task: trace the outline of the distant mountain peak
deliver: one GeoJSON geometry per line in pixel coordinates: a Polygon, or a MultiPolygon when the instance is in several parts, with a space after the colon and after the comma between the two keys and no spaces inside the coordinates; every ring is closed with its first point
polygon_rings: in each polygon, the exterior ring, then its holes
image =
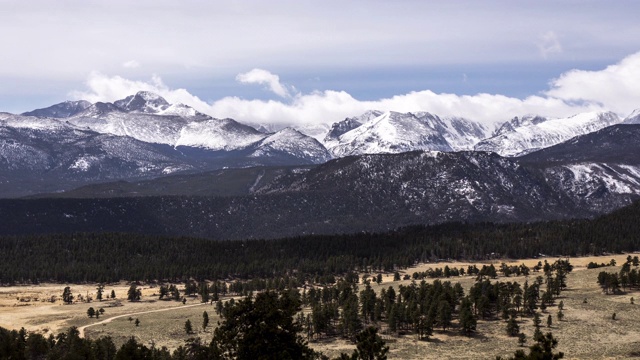
{"type": "Polygon", "coordinates": [[[520,117],[517,116],[508,121],[503,124],[495,131],[494,136],[505,134],[511,132],[520,127],[540,124],[548,120],[548,118],[538,115],[532,114],[528,114],[520,117]]]}
{"type": "Polygon", "coordinates": [[[334,156],[343,156],[370,153],[396,153],[417,150],[457,151],[471,149],[475,143],[486,137],[490,134],[489,130],[481,124],[467,119],[455,117],[440,117],[428,112],[403,113],[395,111],[371,111],[357,118],[347,118],[343,122],[334,124],[333,133],[330,132],[325,140],[325,144],[334,156]],[[361,120],[365,120],[359,126],[357,122],[361,120]],[[347,130],[337,137],[334,135],[347,130]]]}
{"type": "Polygon", "coordinates": [[[164,98],[157,94],[149,91],[138,91],[135,95],[136,97],[140,97],[147,101],[157,101],[167,103],[167,102],[164,98]]]}
{"type": "Polygon", "coordinates": [[[329,131],[325,137],[323,141],[326,143],[338,142],[339,137],[345,133],[354,129],[360,126],[364,123],[381,116],[384,112],[377,110],[369,110],[359,116],[353,117],[349,117],[339,122],[333,123],[329,131]]]}
{"type": "Polygon", "coordinates": [[[139,112],[156,114],[172,106],[164,98],[154,93],[146,91],[140,91],[134,95],[127,96],[126,98],[114,102],[114,105],[127,112],[139,112]]]}
{"type": "Polygon", "coordinates": [[[287,127],[269,135],[252,146],[252,150],[251,157],[271,157],[280,154],[285,154],[302,160],[303,159],[309,163],[322,163],[329,160],[331,156],[324,146],[314,138],[306,135],[291,127],[287,127]]]}
{"type": "Polygon", "coordinates": [[[621,120],[614,112],[586,112],[563,118],[546,118],[532,115],[520,118],[515,118],[506,123],[497,131],[493,137],[485,139],[477,143],[474,148],[477,151],[487,151],[496,152],[503,156],[521,156],[565,141],[573,137],[593,132],[612,125],[619,124],[621,120]]]}
{"type": "Polygon", "coordinates": [[[46,108],[37,109],[35,110],[23,113],[20,115],[29,116],[45,117],[56,118],[66,118],[74,115],[81,112],[92,105],[90,102],[83,100],[76,101],[65,101],[61,103],[55,104],[46,108]]]}
{"type": "Polygon", "coordinates": [[[631,114],[624,119],[623,123],[626,124],[640,124],[640,107],[639,109],[635,109],[631,114]]]}
{"type": "Polygon", "coordinates": [[[111,103],[105,102],[96,102],[82,111],[74,115],[74,117],[85,117],[96,118],[115,112],[123,112],[120,108],[111,103]]]}

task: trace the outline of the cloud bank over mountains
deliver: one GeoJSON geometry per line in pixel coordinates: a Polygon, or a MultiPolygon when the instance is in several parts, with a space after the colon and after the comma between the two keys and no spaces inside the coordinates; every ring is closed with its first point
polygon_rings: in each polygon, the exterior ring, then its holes
{"type": "MultiPolygon", "coordinates": [[[[600,70],[570,70],[549,81],[549,90],[520,99],[498,94],[481,93],[473,95],[460,95],[422,90],[375,100],[360,100],[345,91],[335,90],[314,91],[307,93],[298,93],[293,85],[281,83],[279,76],[264,69],[256,68],[236,76],[235,80],[248,86],[261,86],[278,96],[278,100],[247,99],[239,97],[225,97],[212,101],[206,101],[192,94],[186,89],[168,87],[159,76],[155,75],[148,81],[131,80],[120,76],[111,76],[97,72],[91,73],[86,82],[86,89],[72,92],[72,97],[92,101],[114,101],[141,90],[156,92],[172,103],[183,103],[212,116],[220,118],[229,117],[245,123],[267,125],[274,129],[290,126],[299,127],[325,127],[346,117],[355,116],[372,109],[387,111],[409,112],[426,111],[443,116],[461,116],[491,125],[503,122],[514,116],[533,114],[555,117],[568,116],[584,111],[609,110],[625,116],[640,106],[640,52],[626,57],[619,62],[600,70]]],[[[548,51],[555,51],[552,46],[548,51]]]]}

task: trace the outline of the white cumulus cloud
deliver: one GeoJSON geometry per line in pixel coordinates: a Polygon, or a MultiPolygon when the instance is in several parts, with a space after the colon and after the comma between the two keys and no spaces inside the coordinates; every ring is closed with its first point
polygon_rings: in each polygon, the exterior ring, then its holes
{"type": "Polygon", "coordinates": [[[267,85],[270,91],[281,97],[286,98],[290,96],[289,92],[285,85],[280,82],[279,76],[272,73],[266,70],[255,68],[248,72],[239,74],[236,76],[236,80],[242,83],[251,84],[256,84],[267,85]]]}
{"type": "MultiPolygon", "coordinates": [[[[490,126],[497,125],[515,116],[527,114],[538,114],[546,116],[567,116],[586,111],[601,111],[610,110],[624,116],[640,106],[640,52],[627,57],[618,63],[599,71],[572,70],[551,81],[549,90],[539,95],[533,95],[523,99],[496,94],[457,95],[423,90],[370,101],[359,100],[345,91],[324,90],[304,94],[298,93],[280,101],[270,100],[243,99],[238,97],[225,97],[212,102],[206,102],[184,89],[170,89],[158,76],[154,76],[148,81],[136,81],[117,76],[109,76],[99,73],[92,73],[87,81],[88,91],[74,92],[72,96],[92,101],[112,101],[123,98],[140,90],[152,91],[166,98],[169,102],[187,104],[200,111],[219,118],[229,117],[248,124],[265,126],[272,129],[290,126],[305,129],[319,137],[328,126],[347,117],[358,115],[370,109],[405,112],[427,111],[442,116],[459,116],[482,122],[490,126]]],[[[277,76],[265,71],[252,71],[238,76],[250,83],[280,84],[277,76]]],[[[288,94],[285,89],[280,89],[281,94],[288,94]]]]}
{"type": "Polygon", "coordinates": [[[596,71],[570,70],[551,82],[551,89],[546,92],[547,96],[563,100],[563,101],[577,103],[582,102],[596,104],[621,114],[626,115],[635,109],[640,108],[640,51],[625,58],[617,64],[611,65],[602,70],[596,71]]]}
{"type": "Polygon", "coordinates": [[[167,86],[158,75],[153,75],[149,81],[130,80],[119,76],[110,76],[97,72],[92,72],[87,79],[86,84],[88,90],[84,91],[71,91],[70,96],[77,99],[83,99],[92,102],[112,102],[141,91],[149,91],[160,95],[172,103],[181,103],[189,105],[202,112],[208,112],[210,105],[190,93],[185,89],[172,89],[167,86]]]}

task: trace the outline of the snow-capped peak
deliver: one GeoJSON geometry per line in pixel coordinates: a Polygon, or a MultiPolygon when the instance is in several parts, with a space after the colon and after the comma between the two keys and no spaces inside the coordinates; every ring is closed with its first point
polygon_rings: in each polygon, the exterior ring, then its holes
{"type": "Polygon", "coordinates": [[[347,132],[352,130],[371,120],[376,118],[382,115],[384,113],[382,111],[374,110],[368,110],[363,114],[359,116],[346,118],[344,120],[332,124],[331,128],[324,138],[323,141],[328,147],[337,145],[340,136],[347,132]]]}
{"type": "Polygon", "coordinates": [[[515,131],[515,129],[520,127],[536,125],[541,123],[547,121],[547,118],[545,117],[533,114],[529,114],[519,117],[517,116],[501,125],[492,136],[497,136],[515,131]]]}
{"type": "Polygon", "coordinates": [[[249,126],[241,124],[231,119],[211,119],[206,121],[192,122],[189,123],[181,129],[177,141],[171,145],[178,146],[186,146],[201,147],[213,150],[231,150],[243,148],[265,138],[267,134],[262,133],[249,126]]]}
{"type": "Polygon", "coordinates": [[[166,100],[159,95],[155,93],[147,91],[140,91],[135,94],[136,97],[139,97],[149,102],[158,102],[167,103],[166,100]]]}
{"type": "Polygon", "coordinates": [[[160,115],[182,116],[183,117],[194,117],[199,116],[203,117],[207,116],[201,113],[200,113],[190,106],[179,103],[180,104],[173,104],[158,113],[160,115]]]}
{"type": "Polygon", "coordinates": [[[154,93],[146,91],[140,91],[134,95],[131,95],[121,100],[115,101],[114,105],[127,112],[139,112],[155,114],[159,113],[170,107],[170,104],[162,97],[154,93]]]}
{"type": "Polygon", "coordinates": [[[635,110],[632,113],[624,119],[623,123],[626,124],[640,124],[640,108],[635,110]]]}
{"type": "Polygon", "coordinates": [[[74,115],[80,112],[93,105],[87,101],[83,100],[77,101],[67,101],[50,106],[46,108],[37,109],[29,112],[22,113],[22,115],[29,116],[47,117],[54,118],[66,118],[74,115]]]}
{"type": "Polygon", "coordinates": [[[270,157],[279,154],[286,154],[301,159],[305,159],[311,163],[321,163],[329,160],[331,156],[324,146],[314,138],[306,135],[290,127],[288,127],[266,137],[255,145],[250,157],[270,157]]]}
{"type": "Polygon", "coordinates": [[[88,107],[87,108],[71,117],[72,118],[97,118],[108,114],[122,112],[120,108],[111,103],[97,102],[88,107]]]}
{"type": "Polygon", "coordinates": [[[551,119],[537,116],[531,117],[514,118],[499,129],[495,136],[480,142],[473,148],[478,151],[492,151],[504,156],[519,156],[560,143],[576,136],[590,133],[621,122],[620,118],[614,112],[586,112],[563,118],[557,118],[551,119]]]}
{"type": "Polygon", "coordinates": [[[452,117],[441,118],[428,112],[404,113],[389,111],[384,113],[378,112],[368,112],[359,118],[377,115],[358,126],[349,122],[352,118],[345,119],[344,126],[356,126],[340,135],[337,139],[325,142],[333,155],[338,156],[354,155],[368,153],[396,153],[415,150],[455,151],[471,149],[474,144],[489,135],[490,130],[479,123],[462,118],[452,117]]]}

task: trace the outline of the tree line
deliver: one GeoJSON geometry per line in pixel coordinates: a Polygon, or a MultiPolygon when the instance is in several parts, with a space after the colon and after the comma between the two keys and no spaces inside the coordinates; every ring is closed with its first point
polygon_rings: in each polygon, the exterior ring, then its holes
{"type": "MultiPolygon", "coordinates": [[[[640,272],[638,268],[640,262],[637,256],[632,257],[628,256],[625,263],[623,264],[619,273],[613,273],[602,271],[598,274],[597,282],[601,287],[603,292],[607,294],[619,294],[631,289],[640,289],[640,272]]],[[[611,265],[615,266],[615,261],[611,260],[611,265]]]]}
{"type": "MultiPolygon", "coordinates": [[[[443,259],[468,260],[483,260],[502,257],[517,258],[533,258],[541,254],[575,256],[636,251],[640,249],[640,202],[610,214],[593,220],[503,224],[483,223],[472,224],[450,223],[432,226],[415,226],[384,233],[363,233],[347,235],[305,236],[272,240],[219,241],[190,238],[170,238],[128,234],[94,233],[0,237],[0,253],[4,254],[0,266],[0,283],[79,282],[151,281],[155,280],[182,281],[192,278],[198,280],[275,278],[292,277],[303,283],[310,279],[319,282],[330,281],[333,276],[353,271],[376,272],[390,272],[422,262],[431,262],[443,259]]],[[[503,269],[515,273],[526,269],[503,269]]]]}

